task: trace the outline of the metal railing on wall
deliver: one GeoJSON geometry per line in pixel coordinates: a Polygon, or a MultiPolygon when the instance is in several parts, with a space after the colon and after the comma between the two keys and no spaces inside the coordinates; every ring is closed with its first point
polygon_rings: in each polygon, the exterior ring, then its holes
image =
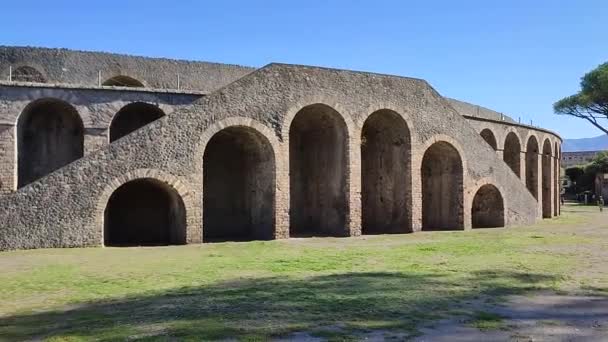
{"type": "MultiPolygon", "coordinates": [[[[9,64],[7,82],[28,82],[37,83],[44,82],[40,80],[41,75],[32,74],[24,73],[20,73],[16,74],[14,69],[12,65],[9,64]]],[[[180,90],[182,89],[183,82],[181,74],[175,74],[175,89],[180,90]]],[[[97,86],[102,87],[104,81],[102,77],[102,71],[100,70],[97,74],[97,86]]],[[[133,85],[126,83],[121,83],[120,80],[114,80],[114,82],[118,82],[117,86],[128,87],[133,85]]]]}
{"type": "MultiPolygon", "coordinates": [[[[539,129],[539,126],[534,126],[533,120],[531,118],[529,124],[524,123],[521,116],[519,116],[517,120],[518,125],[519,124],[526,125],[532,127],[538,127],[539,129]]],[[[483,118],[481,114],[481,106],[477,105],[475,105],[475,114],[471,115],[474,117],[483,118]]],[[[504,113],[500,112],[500,121],[507,121],[506,117],[507,117],[504,113]]]]}

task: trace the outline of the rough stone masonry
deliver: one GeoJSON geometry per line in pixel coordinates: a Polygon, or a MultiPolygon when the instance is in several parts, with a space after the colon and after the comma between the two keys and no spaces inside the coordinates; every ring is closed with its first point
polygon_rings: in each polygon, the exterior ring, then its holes
{"type": "Polygon", "coordinates": [[[24,47],[0,47],[0,250],[55,247],[160,245],[315,236],[357,236],[363,234],[413,233],[422,230],[459,230],[527,224],[559,214],[559,168],[561,137],[547,130],[520,124],[497,112],[442,96],[423,80],[396,76],[274,63],[258,69],[230,65],[128,56],[104,53],[24,47]]]}

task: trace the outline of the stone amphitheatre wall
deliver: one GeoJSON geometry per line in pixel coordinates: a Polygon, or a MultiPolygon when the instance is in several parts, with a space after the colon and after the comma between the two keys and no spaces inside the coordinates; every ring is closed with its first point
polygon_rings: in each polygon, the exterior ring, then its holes
{"type": "Polygon", "coordinates": [[[560,210],[559,195],[561,191],[559,179],[561,158],[561,138],[552,132],[535,127],[476,117],[465,116],[471,125],[496,151],[497,155],[509,165],[522,182],[538,201],[538,210],[544,218],[558,215],[560,210]]]}
{"type": "MultiPolygon", "coordinates": [[[[507,127],[499,122],[466,119],[424,81],[409,78],[309,67],[271,64],[202,97],[196,94],[179,94],[169,99],[157,93],[105,92],[98,90],[47,89],[49,97],[61,97],[69,103],[69,91],[108,97],[103,101],[96,101],[106,114],[101,119],[85,118],[103,134],[111,115],[127,101],[144,101],[171,107],[172,112],[110,144],[93,144],[86,155],[0,199],[0,249],[89,246],[106,245],[114,223],[131,219],[118,210],[136,200],[148,200],[155,191],[162,191],[165,195],[149,206],[165,205],[167,224],[174,229],[160,240],[172,243],[196,243],[216,239],[281,238],[306,235],[355,236],[367,232],[404,232],[435,228],[468,229],[473,226],[531,224],[549,209],[549,217],[558,210],[553,163],[545,161],[544,152],[550,157],[559,149],[559,139],[556,135],[537,136],[542,155],[538,155],[537,166],[543,176],[541,194],[549,196],[540,209],[537,200],[501,155],[507,130],[518,136],[521,145],[529,137],[522,127],[507,127]],[[485,142],[477,123],[490,124],[497,143],[495,149],[485,142]],[[234,230],[221,236],[227,226],[245,226],[249,229],[246,237],[234,230]],[[477,210],[485,213],[473,217],[477,210]]],[[[77,112],[98,112],[83,104],[77,112]]],[[[5,109],[5,113],[18,113],[25,101],[15,109],[5,109]]],[[[129,236],[121,236],[110,242],[118,244],[129,236]]],[[[521,177],[521,153],[518,158],[521,177]]]]}
{"type": "MultiPolygon", "coordinates": [[[[18,173],[18,143],[16,139],[19,119],[24,120],[29,108],[40,102],[60,103],[74,111],[77,120],[81,123],[83,131],[82,154],[86,155],[110,143],[110,128],[112,124],[122,110],[135,107],[135,111],[145,115],[152,109],[156,108],[161,114],[170,114],[188,106],[204,95],[191,92],[176,92],[150,91],[143,89],[120,89],[93,87],[84,87],[23,84],[16,85],[8,82],[0,82],[0,195],[15,191],[19,186],[17,179],[18,173]],[[140,109],[136,108],[139,104],[140,109]]],[[[48,127],[36,127],[37,134],[43,134],[48,127]]],[[[27,157],[24,152],[22,157],[27,157]]]]}
{"type": "Polygon", "coordinates": [[[0,46],[0,80],[8,80],[11,68],[14,81],[24,81],[57,84],[67,84],[83,86],[97,86],[115,78],[116,82],[109,82],[115,86],[142,86],[147,88],[196,90],[203,92],[210,92],[238,79],[255,70],[254,68],[214,63],[173,60],[161,58],[150,58],[107,53],[78,51],[63,49],[0,46]]]}

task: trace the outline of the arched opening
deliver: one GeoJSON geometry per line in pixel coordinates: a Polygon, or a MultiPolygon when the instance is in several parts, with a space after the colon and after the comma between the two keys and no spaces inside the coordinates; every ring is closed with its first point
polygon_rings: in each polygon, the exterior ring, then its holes
{"type": "Polygon", "coordinates": [[[520,159],[521,147],[519,139],[515,133],[511,132],[506,136],[503,153],[503,159],[505,162],[518,177],[521,177],[520,172],[520,159]]]}
{"type": "Polygon", "coordinates": [[[104,245],[109,246],[136,246],[182,244],[186,243],[186,213],[183,201],[178,193],[166,183],[150,178],[143,178],[127,182],[114,191],[107,204],[104,214],[104,245]]]}
{"type": "Polygon", "coordinates": [[[151,104],[140,102],[136,102],[127,105],[120,109],[115,115],[110,125],[109,132],[109,140],[112,142],[146,125],[164,116],[164,112],[158,107],[151,104]]]}
{"type": "Polygon", "coordinates": [[[504,227],[505,224],[504,219],[504,205],[502,196],[499,190],[494,185],[486,184],[481,187],[474,196],[471,212],[472,222],[472,228],[481,228],[504,227]]]}
{"type": "Polygon", "coordinates": [[[375,112],[368,117],[363,127],[361,141],[362,175],[362,234],[402,233],[411,231],[411,194],[410,156],[411,152],[409,130],[405,121],[395,112],[388,110],[381,110],[375,112]]]}
{"type": "Polygon", "coordinates": [[[62,167],[83,156],[84,128],[77,110],[67,103],[56,99],[41,99],[30,103],[20,115],[17,124],[18,177],[18,188],[26,185],[62,167]]]}
{"type": "Polygon", "coordinates": [[[462,229],[464,226],[463,203],[463,168],[461,158],[457,150],[450,144],[446,142],[436,142],[427,149],[424,155],[421,168],[422,182],[422,198],[423,230],[441,230],[462,229]]]}
{"type": "Polygon", "coordinates": [[[561,201],[562,197],[561,191],[562,191],[561,170],[561,159],[562,161],[561,145],[559,145],[557,151],[556,162],[558,170],[557,189],[558,193],[557,191],[558,200],[557,198],[558,208],[558,215],[561,215],[561,206],[562,202],[561,201]]]}
{"type": "Polygon", "coordinates": [[[526,177],[526,188],[530,191],[534,198],[538,200],[538,164],[539,146],[536,137],[530,136],[527,143],[526,148],[526,157],[525,161],[526,177]]]}
{"type": "Polygon", "coordinates": [[[557,141],[554,145],[553,165],[554,173],[554,179],[553,183],[554,189],[554,197],[553,195],[554,203],[554,208],[553,212],[554,216],[559,216],[560,198],[560,168],[557,141]]]}
{"type": "Polygon", "coordinates": [[[236,126],[223,129],[214,135],[206,145],[203,162],[203,236],[205,241],[223,241],[232,240],[236,241],[270,239],[274,238],[275,212],[275,161],[273,149],[268,140],[260,133],[252,128],[243,126],[236,126]]]}
{"type": "Polygon", "coordinates": [[[102,83],[103,86],[107,86],[128,87],[144,87],[144,84],[138,80],[134,78],[128,76],[122,75],[118,75],[106,80],[106,81],[102,83]]]}
{"type": "Polygon", "coordinates": [[[289,133],[290,169],[290,236],[344,236],[348,235],[346,221],[348,207],[347,202],[347,148],[348,140],[346,124],[339,113],[329,106],[321,104],[315,104],[303,108],[295,116],[291,124],[289,133]]]}
{"type": "Polygon", "coordinates": [[[551,145],[548,139],[543,142],[542,169],[542,206],[543,218],[549,218],[552,216],[551,201],[551,189],[552,185],[551,180],[551,160],[552,156],[551,149],[551,145]]]}
{"type": "Polygon", "coordinates": [[[30,66],[21,66],[12,71],[12,80],[18,82],[27,82],[46,83],[46,80],[42,73],[35,68],[30,66]]]}
{"type": "Polygon", "coordinates": [[[483,129],[480,133],[481,136],[496,152],[497,148],[497,142],[494,134],[491,130],[486,128],[487,129],[483,129]]]}

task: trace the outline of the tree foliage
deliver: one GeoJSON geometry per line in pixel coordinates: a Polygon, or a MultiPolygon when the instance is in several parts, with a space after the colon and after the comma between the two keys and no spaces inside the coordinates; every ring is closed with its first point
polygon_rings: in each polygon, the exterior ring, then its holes
{"type": "Polygon", "coordinates": [[[576,94],[563,98],[554,104],[554,110],[556,114],[572,116],[585,119],[599,129],[608,134],[608,126],[604,126],[603,120],[608,120],[608,63],[604,63],[583,76],[581,80],[581,90],[576,94]]]}
{"type": "Polygon", "coordinates": [[[570,167],[565,170],[565,173],[568,178],[573,182],[577,182],[580,177],[584,174],[584,167],[582,166],[577,166],[570,167]]]}
{"type": "Polygon", "coordinates": [[[608,173],[608,151],[604,151],[599,153],[592,161],[585,165],[581,165],[570,167],[565,170],[566,175],[572,182],[576,184],[574,191],[593,191],[594,187],[594,184],[597,173],[608,173]]]}

